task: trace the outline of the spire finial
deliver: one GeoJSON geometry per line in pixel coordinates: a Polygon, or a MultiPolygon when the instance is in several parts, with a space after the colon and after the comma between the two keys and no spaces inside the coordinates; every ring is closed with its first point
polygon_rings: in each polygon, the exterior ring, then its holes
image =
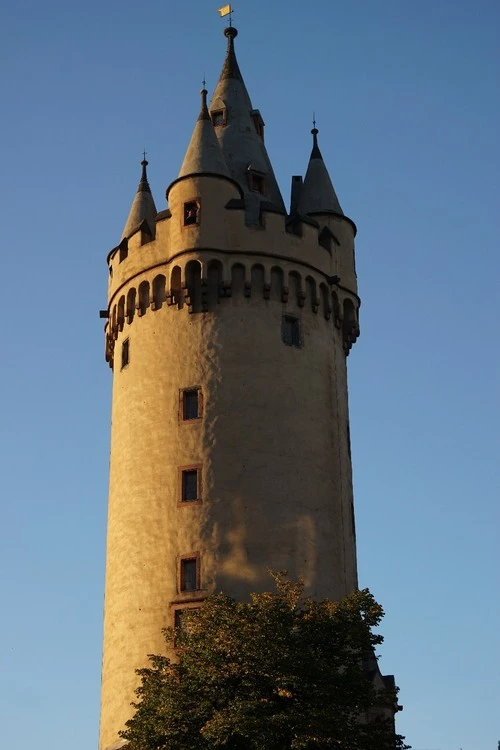
{"type": "Polygon", "coordinates": [[[207,95],[208,93],[206,87],[206,82],[204,78],[203,83],[203,87],[200,92],[201,96],[201,108],[198,120],[211,120],[210,115],[208,110],[207,99],[207,95]]]}
{"type": "Polygon", "coordinates": [[[150,189],[147,176],[147,170],[148,162],[146,158],[147,153],[145,149],[143,151],[143,159],[141,162],[142,169],[142,173],[138,188],[138,192],[145,191],[143,190],[149,191],[150,189]]]}
{"type": "Polygon", "coordinates": [[[315,113],[313,111],[313,127],[311,133],[313,136],[313,147],[311,155],[311,158],[322,158],[321,153],[319,149],[317,138],[318,132],[316,125],[315,113]]]}

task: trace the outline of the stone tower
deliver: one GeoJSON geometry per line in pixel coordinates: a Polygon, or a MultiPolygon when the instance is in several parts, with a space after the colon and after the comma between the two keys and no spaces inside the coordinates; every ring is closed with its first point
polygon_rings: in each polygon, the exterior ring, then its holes
{"type": "Polygon", "coordinates": [[[237,29],[226,28],[227,54],[210,106],[203,89],[200,113],[178,176],[167,188],[168,209],[157,212],[147,179],[146,162],[120,244],[109,253],[109,290],[106,329],[106,357],[113,371],[112,422],[101,713],[101,750],[121,747],[118,733],[130,715],[137,680],[134,670],[163,648],[162,628],[177,622],[185,608],[198,607],[209,593],[220,590],[239,598],[270,586],[268,570],[288,570],[292,577],[304,576],[307,592],[319,598],[339,598],[357,586],[355,535],[350,452],[346,357],[358,334],[358,299],[354,257],[355,225],[342,211],[318,145],[316,128],[305,178],[292,177],[291,204],[287,213],[265,146],[263,117],[251,102],[233,50],[237,29]]]}

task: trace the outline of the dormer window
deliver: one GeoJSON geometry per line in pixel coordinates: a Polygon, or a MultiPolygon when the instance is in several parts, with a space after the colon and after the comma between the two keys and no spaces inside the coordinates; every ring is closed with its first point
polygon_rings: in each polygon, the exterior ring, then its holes
{"type": "Polygon", "coordinates": [[[251,115],[257,135],[264,141],[264,122],[260,113],[259,110],[252,110],[251,115]]]}
{"type": "Polygon", "coordinates": [[[184,226],[199,225],[200,209],[200,204],[199,200],[192,200],[184,203],[184,226]]]}
{"type": "Polygon", "coordinates": [[[127,258],[128,254],[128,243],[126,239],[125,239],[120,243],[119,248],[119,263],[120,263],[127,258]]]}
{"type": "Polygon", "coordinates": [[[220,109],[222,110],[217,110],[212,112],[211,115],[212,122],[214,127],[218,127],[226,125],[225,124],[225,114],[224,110],[220,109]]]}
{"type": "Polygon", "coordinates": [[[264,174],[253,170],[248,170],[248,180],[249,190],[265,194],[265,181],[264,174]]]}

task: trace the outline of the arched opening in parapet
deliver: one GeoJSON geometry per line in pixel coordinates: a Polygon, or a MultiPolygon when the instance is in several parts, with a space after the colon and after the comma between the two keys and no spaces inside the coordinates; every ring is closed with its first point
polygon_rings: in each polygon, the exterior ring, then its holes
{"type": "Polygon", "coordinates": [[[315,279],[310,276],[306,277],[306,287],[307,305],[312,311],[316,313],[319,305],[319,301],[317,298],[317,290],[316,283],[315,279]]]}
{"type": "Polygon", "coordinates": [[[185,271],[186,286],[188,291],[190,310],[190,312],[195,313],[201,312],[202,308],[201,289],[201,266],[199,262],[195,260],[192,260],[187,263],[185,271]]]}
{"type": "Polygon", "coordinates": [[[136,301],[136,288],[131,288],[128,292],[127,296],[126,313],[128,323],[130,323],[134,320],[136,301]]]}
{"type": "Polygon", "coordinates": [[[284,284],[283,278],[284,278],[283,270],[279,266],[274,266],[271,270],[271,285],[270,298],[276,301],[282,301],[282,297],[284,284]]]}
{"type": "Polygon", "coordinates": [[[211,260],[208,265],[207,273],[208,295],[208,304],[209,310],[215,309],[219,301],[223,276],[223,268],[222,263],[218,260],[211,260]]]}
{"type": "Polygon", "coordinates": [[[118,303],[117,312],[117,320],[118,330],[121,331],[123,330],[125,319],[125,297],[121,296],[118,303]]]}
{"type": "Polygon", "coordinates": [[[246,273],[244,265],[240,263],[237,263],[232,265],[231,272],[231,279],[232,297],[242,297],[244,293],[246,276],[246,273]]]}
{"type": "Polygon", "coordinates": [[[154,278],[152,286],[153,290],[153,305],[155,310],[161,309],[162,306],[166,299],[166,279],[164,275],[160,274],[154,278]]]}
{"type": "Polygon", "coordinates": [[[353,302],[349,299],[345,299],[343,305],[343,309],[344,319],[343,321],[344,331],[348,334],[355,332],[357,328],[356,311],[353,302]]]}
{"type": "Polygon", "coordinates": [[[117,308],[115,304],[112,311],[111,322],[111,332],[113,337],[116,338],[118,330],[117,327],[117,308]]]}
{"type": "Polygon", "coordinates": [[[341,316],[340,311],[340,306],[338,296],[336,292],[332,290],[332,307],[333,311],[334,319],[336,323],[340,320],[341,316]]]}
{"type": "Polygon", "coordinates": [[[253,296],[257,298],[261,297],[262,299],[264,292],[264,281],[265,277],[264,272],[264,267],[260,264],[254,264],[251,269],[251,292],[253,296]]]}
{"type": "Polygon", "coordinates": [[[329,291],[327,285],[321,282],[320,287],[320,293],[323,316],[328,320],[331,316],[331,306],[329,296],[329,291]]]}
{"type": "Polygon", "coordinates": [[[183,299],[182,278],[181,269],[179,266],[175,266],[172,271],[170,283],[171,291],[172,304],[176,304],[178,307],[178,309],[182,309],[183,305],[183,299]]]}
{"type": "Polygon", "coordinates": [[[299,273],[295,271],[291,271],[288,278],[289,292],[289,302],[294,305],[299,305],[300,301],[301,293],[301,277],[299,273]]]}
{"type": "Polygon", "coordinates": [[[139,300],[138,307],[139,315],[144,315],[146,312],[150,304],[150,286],[148,281],[144,281],[139,285],[138,292],[139,300]]]}

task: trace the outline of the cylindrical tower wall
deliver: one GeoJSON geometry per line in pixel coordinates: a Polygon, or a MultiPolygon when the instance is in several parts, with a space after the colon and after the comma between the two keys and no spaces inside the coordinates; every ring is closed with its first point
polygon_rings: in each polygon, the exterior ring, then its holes
{"type": "Polygon", "coordinates": [[[319,598],[339,598],[357,586],[348,423],[346,364],[341,322],[335,316],[335,302],[322,276],[303,267],[264,256],[243,260],[240,255],[194,253],[133,278],[113,301],[110,327],[115,326],[115,339],[101,720],[101,749],[111,747],[131,713],[136,668],[145,665],[147,654],[163,651],[162,628],[173,623],[173,610],[197,601],[217,589],[239,598],[270,586],[268,570],[288,570],[292,577],[304,576],[307,592],[319,598]],[[183,420],[183,389],[200,389],[203,401],[199,419],[183,420]],[[198,471],[199,496],[195,502],[182,501],[182,471],[198,471]],[[197,560],[196,588],[182,592],[181,565],[186,557],[197,560]],[[128,311],[128,300],[136,300],[136,307],[128,311]]]}

